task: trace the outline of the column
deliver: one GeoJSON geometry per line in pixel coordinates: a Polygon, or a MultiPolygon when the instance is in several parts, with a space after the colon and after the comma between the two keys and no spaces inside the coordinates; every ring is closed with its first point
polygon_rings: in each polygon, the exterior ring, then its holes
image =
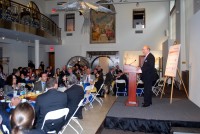
{"type": "Polygon", "coordinates": [[[35,40],[35,67],[36,69],[39,68],[39,40],[35,40]]]}

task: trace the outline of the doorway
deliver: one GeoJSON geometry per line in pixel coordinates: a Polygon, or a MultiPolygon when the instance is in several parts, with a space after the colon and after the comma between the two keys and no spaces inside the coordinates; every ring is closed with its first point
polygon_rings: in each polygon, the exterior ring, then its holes
{"type": "Polygon", "coordinates": [[[54,67],[52,68],[55,69],[55,53],[53,52],[49,52],[49,66],[50,66],[54,67]]]}

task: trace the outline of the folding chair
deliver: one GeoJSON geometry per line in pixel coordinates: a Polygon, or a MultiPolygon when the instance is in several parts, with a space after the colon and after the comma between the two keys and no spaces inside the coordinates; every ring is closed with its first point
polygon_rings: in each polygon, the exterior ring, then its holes
{"type": "Polygon", "coordinates": [[[4,133],[9,134],[10,134],[10,133],[6,125],[2,124],[2,128],[4,133]]]}
{"type": "Polygon", "coordinates": [[[82,99],[79,103],[77,108],[71,117],[68,122],[63,128],[61,132],[59,132],[59,134],[63,134],[63,133],[68,125],[78,134],[80,133],[70,124],[71,119],[72,120],[76,123],[77,123],[80,128],[81,128],[81,131],[80,134],[83,130],[83,128],[80,124],[77,119],[77,117],[75,117],[76,112],[78,111],[81,106],[83,106],[83,103],[84,99],[82,99]]]}
{"type": "Polygon", "coordinates": [[[92,93],[93,95],[93,97],[91,101],[92,104],[95,99],[102,107],[103,100],[101,99],[103,98],[99,98],[97,97],[102,89],[103,89],[104,83],[103,83],[100,88],[98,92],[96,93],[92,93]]]}
{"type": "MultiPolygon", "coordinates": [[[[94,87],[94,85],[88,85],[90,86],[86,86],[84,90],[85,94],[83,104],[84,102],[84,106],[85,105],[89,103],[90,108],[93,108],[92,101],[93,101],[92,97],[93,99],[93,94],[92,93],[86,94],[87,92],[88,91],[93,89],[94,87]]],[[[86,108],[85,109],[86,111],[86,108]]]]}
{"type": "Polygon", "coordinates": [[[115,81],[116,85],[115,83],[117,91],[116,92],[116,96],[118,96],[118,94],[122,94],[120,93],[124,94],[125,97],[127,95],[126,82],[125,80],[117,80],[115,81]],[[122,85],[122,87],[119,87],[119,85],[122,85]],[[119,89],[120,88],[122,89],[119,89]],[[122,91],[119,91],[120,90],[122,91]]]}
{"type": "Polygon", "coordinates": [[[162,90],[162,89],[164,85],[164,78],[159,78],[161,79],[158,79],[154,85],[152,87],[152,91],[157,97],[159,95],[159,91],[161,94],[162,90]]]}
{"type": "Polygon", "coordinates": [[[144,87],[140,87],[139,85],[144,83],[140,80],[138,80],[137,84],[136,95],[138,96],[142,96],[142,95],[144,92],[144,87]]]}
{"type": "MultiPolygon", "coordinates": [[[[63,117],[66,119],[67,116],[69,112],[69,108],[62,108],[64,109],[60,109],[48,112],[45,116],[41,129],[42,131],[45,125],[45,122],[48,120],[55,120],[60,118],[63,117]]],[[[46,133],[51,133],[55,134],[56,132],[56,130],[52,130],[54,131],[49,131],[46,133]]],[[[53,122],[52,125],[54,125],[53,122]]]]}

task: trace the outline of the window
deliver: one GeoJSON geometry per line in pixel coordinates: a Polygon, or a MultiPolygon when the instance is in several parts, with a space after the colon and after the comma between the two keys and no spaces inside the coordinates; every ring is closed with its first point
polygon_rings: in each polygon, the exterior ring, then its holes
{"type": "Polygon", "coordinates": [[[66,31],[68,32],[75,31],[75,14],[73,13],[71,14],[66,14],[66,31]]]}
{"type": "Polygon", "coordinates": [[[137,9],[133,10],[133,28],[140,29],[145,28],[145,9],[137,9]]]}

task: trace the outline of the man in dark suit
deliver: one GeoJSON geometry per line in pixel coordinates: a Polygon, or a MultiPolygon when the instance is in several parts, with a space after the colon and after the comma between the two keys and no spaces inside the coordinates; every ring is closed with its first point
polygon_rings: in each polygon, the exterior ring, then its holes
{"type": "MultiPolygon", "coordinates": [[[[67,94],[64,93],[56,90],[58,86],[56,78],[50,78],[47,82],[46,84],[47,90],[46,92],[42,94],[37,97],[35,106],[36,118],[36,127],[37,129],[41,129],[43,121],[45,116],[48,112],[64,108],[67,108],[67,94]]],[[[61,119],[59,119],[51,121],[45,123],[45,126],[43,130],[46,132],[46,131],[50,131],[55,130],[58,132],[62,127],[65,123],[65,121],[62,117],[61,119]]]]}
{"type": "MultiPolygon", "coordinates": [[[[71,79],[69,81],[69,85],[71,85],[71,87],[64,91],[67,95],[69,112],[68,116],[68,120],[70,118],[77,108],[79,103],[84,97],[84,92],[83,87],[82,87],[76,83],[78,81],[71,79]]],[[[80,107],[80,108],[75,115],[75,117],[79,117],[77,118],[81,119],[83,118],[82,113],[82,107],[80,107]]]]}
{"type": "Polygon", "coordinates": [[[37,91],[44,92],[46,88],[47,75],[48,74],[44,72],[39,75],[41,75],[40,78],[41,80],[34,83],[34,89],[32,90],[37,91]]]}
{"type": "Polygon", "coordinates": [[[152,83],[154,79],[154,72],[155,62],[155,58],[151,52],[150,54],[150,47],[148,46],[144,46],[142,50],[144,55],[145,55],[144,62],[141,68],[142,72],[141,80],[144,82],[144,100],[143,107],[147,107],[151,105],[152,103],[152,83]]]}

